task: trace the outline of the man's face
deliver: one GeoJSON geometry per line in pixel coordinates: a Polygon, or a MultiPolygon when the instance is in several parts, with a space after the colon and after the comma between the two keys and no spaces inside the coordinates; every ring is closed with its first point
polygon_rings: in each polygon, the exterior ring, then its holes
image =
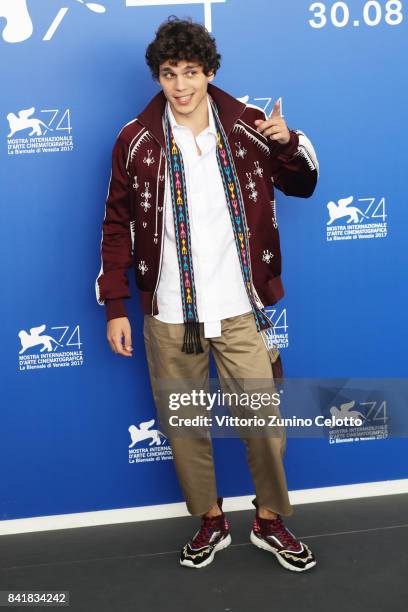
{"type": "Polygon", "coordinates": [[[183,60],[172,66],[168,60],[160,65],[159,78],[159,82],[162,87],[165,96],[171,105],[173,110],[180,114],[188,115],[192,114],[205,99],[207,94],[207,84],[215,78],[213,74],[206,76],[203,72],[202,67],[196,61],[187,61],[183,60]]]}

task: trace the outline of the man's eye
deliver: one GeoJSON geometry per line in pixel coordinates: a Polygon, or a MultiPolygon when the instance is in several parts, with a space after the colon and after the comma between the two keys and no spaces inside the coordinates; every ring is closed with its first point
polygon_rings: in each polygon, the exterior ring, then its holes
{"type": "MultiPolygon", "coordinates": [[[[164,77],[169,80],[173,78],[175,75],[172,73],[166,73],[165,72],[164,77]]],[[[194,76],[197,74],[197,70],[192,70],[185,73],[189,76],[194,76]]]]}

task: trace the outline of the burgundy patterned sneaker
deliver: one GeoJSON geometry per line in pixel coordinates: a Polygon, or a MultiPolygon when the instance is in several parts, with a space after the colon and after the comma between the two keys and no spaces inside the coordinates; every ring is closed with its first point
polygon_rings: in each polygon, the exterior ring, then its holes
{"type": "Polygon", "coordinates": [[[258,547],[273,553],[281,565],[287,569],[298,572],[308,570],[316,565],[316,560],[310,548],[304,543],[297,540],[292,532],[286,528],[279,514],[276,519],[264,519],[259,517],[257,508],[250,537],[251,542],[258,547]]]}
{"type": "Polygon", "coordinates": [[[201,526],[190,541],[183,547],[180,557],[180,564],[187,567],[200,568],[207,566],[213,561],[216,552],[227,547],[231,542],[231,537],[227,520],[222,510],[222,498],[218,498],[217,502],[221,510],[221,515],[214,517],[201,516],[201,526]]]}

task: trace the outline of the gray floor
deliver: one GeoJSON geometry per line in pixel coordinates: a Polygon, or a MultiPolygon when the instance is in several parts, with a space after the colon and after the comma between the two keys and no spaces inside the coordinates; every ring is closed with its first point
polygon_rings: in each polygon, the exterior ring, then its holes
{"type": "Polygon", "coordinates": [[[197,529],[198,519],[190,516],[172,519],[4,536],[0,537],[1,590],[70,590],[71,603],[69,610],[92,612],[119,611],[248,612],[254,609],[291,612],[351,610],[361,612],[405,612],[408,608],[408,494],[295,506],[295,515],[286,519],[287,526],[314,550],[318,563],[312,570],[302,573],[289,572],[280,566],[272,555],[253,546],[248,538],[253,516],[253,511],[230,512],[228,516],[232,532],[232,544],[224,551],[218,552],[212,565],[199,570],[181,567],[178,562],[179,548],[197,529]]]}

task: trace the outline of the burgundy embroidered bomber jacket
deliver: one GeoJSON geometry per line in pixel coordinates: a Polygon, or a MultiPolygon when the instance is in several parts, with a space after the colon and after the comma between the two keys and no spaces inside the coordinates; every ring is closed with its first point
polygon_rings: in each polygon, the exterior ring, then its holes
{"type": "MultiPolygon", "coordinates": [[[[97,303],[106,306],[106,320],[127,315],[125,300],[131,297],[128,280],[128,269],[132,267],[144,314],[158,314],[156,294],[160,273],[163,248],[165,192],[169,184],[162,118],[167,100],[161,90],[150,102],[139,116],[122,128],[115,142],[112,153],[112,169],[102,226],[101,255],[101,268],[95,283],[97,303]]],[[[285,146],[258,133],[254,124],[255,119],[266,119],[262,109],[241,102],[226,92],[210,83],[207,91],[214,101],[233,155],[246,217],[244,224],[249,238],[250,268],[253,295],[259,307],[275,304],[284,294],[281,278],[281,258],[279,234],[276,218],[274,191],[275,187],[287,195],[308,198],[314,193],[319,173],[319,166],[313,146],[303,132],[290,129],[290,140],[285,146]]]]}

